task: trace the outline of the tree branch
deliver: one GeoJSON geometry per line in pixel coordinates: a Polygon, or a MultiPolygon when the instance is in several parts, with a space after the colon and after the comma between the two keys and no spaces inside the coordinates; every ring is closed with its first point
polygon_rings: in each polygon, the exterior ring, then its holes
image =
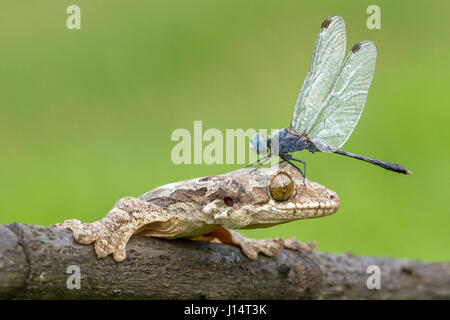
{"type": "Polygon", "coordinates": [[[386,258],[359,257],[349,254],[308,253],[283,250],[275,257],[260,256],[254,261],[248,259],[235,246],[180,240],[164,240],[134,236],[127,246],[127,260],[117,264],[110,256],[101,260],[95,257],[93,246],[74,243],[71,232],[60,229],[14,223],[10,225],[0,225],[0,299],[18,298],[23,299],[233,299],[450,299],[450,263],[436,264],[386,258]],[[368,265],[378,265],[381,270],[381,290],[367,290],[366,281],[369,276],[366,272],[368,265]],[[72,265],[79,266],[81,273],[81,289],[67,289],[67,280],[71,275],[65,271],[72,265]]]}

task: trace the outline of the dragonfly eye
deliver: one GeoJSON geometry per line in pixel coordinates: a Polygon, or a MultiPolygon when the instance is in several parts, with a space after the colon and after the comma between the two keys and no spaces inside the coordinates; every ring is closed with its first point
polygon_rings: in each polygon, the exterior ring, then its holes
{"type": "Polygon", "coordinates": [[[267,142],[261,133],[256,133],[250,141],[250,148],[255,152],[258,154],[266,154],[267,152],[267,142]]]}
{"type": "Polygon", "coordinates": [[[269,191],[272,198],[277,201],[284,201],[289,200],[292,196],[294,192],[294,183],[292,179],[288,174],[282,172],[275,175],[272,179],[269,185],[269,191]]]}

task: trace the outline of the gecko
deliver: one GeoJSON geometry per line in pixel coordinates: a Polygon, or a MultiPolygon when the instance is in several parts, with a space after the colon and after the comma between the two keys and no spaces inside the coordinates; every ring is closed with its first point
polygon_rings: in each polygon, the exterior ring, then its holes
{"type": "Polygon", "coordinates": [[[84,223],[74,218],[52,226],[72,231],[75,241],[82,244],[93,244],[98,257],[103,258],[111,254],[117,263],[126,259],[126,245],[132,235],[137,235],[167,239],[184,238],[199,241],[207,241],[238,246],[249,259],[256,259],[259,252],[271,257],[278,254],[279,250],[284,248],[296,250],[315,250],[316,242],[302,243],[293,238],[285,240],[280,238],[268,239],[249,239],[232,229],[241,229],[264,228],[296,220],[323,217],[334,213],[338,210],[340,202],[336,193],[317,183],[305,179],[298,170],[289,165],[275,166],[256,170],[248,168],[239,169],[228,173],[192,179],[168,184],[154,189],[137,198],[127,197],[121,198],[102,219],[91,223],[84,223]]]}

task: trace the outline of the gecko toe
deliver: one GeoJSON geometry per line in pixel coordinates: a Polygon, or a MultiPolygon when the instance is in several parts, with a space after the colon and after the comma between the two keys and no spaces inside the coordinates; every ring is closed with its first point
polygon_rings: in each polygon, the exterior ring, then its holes
{"type": "Polygon", "coordinates": [[[283,247],[283,243],[282,239],[278,238],[273,239],[263,240],[258,240],[256,244],[258,247],[259,251],[268,256],[273,256],[278,254],[279,250],[279,249],[283,247]]]}
{"type": "Polygon", "coordinates": [[[51,226],[72,231],[74,237],[76,241],[82,244],[89,244],[97,240],[97,227],[93,224],[87,223],[83,223],[79,220],[74,219],[70,220],[65,220],[64,223],[54,224],[51,226]]]}
{"type": "Polygon", "coordinates": [[[274,247],[270,247],[269,246],[265,247],[261,247],[259,248],[260,252],[261,252],[267,256],[271,256],[270,257],[278,254],[278,249],[274,247]]]}
{"type": "Polygon", "coordinates": [[[121,234],[111,233],[106,233],[108,234],[103,233],[98,240],[95,241],[94,245],[96,254],[100,258],[106,257],[111,254],[113,255],[113,259],[117,262],[120,262],[126,259],[126,244],[129,237],[122,238],[121,234]]]}
{"type": "Polygon", "coordinates": [[[242,251],[246,257],[247,256],[249,259],[253,260],[257,259],[258,253],[255,249],[250,246],[245,244],[241,244],[240,246],[242,251]]]}
{"type": "Polygon", "coordinates": [[[62,223],[58,223],[52,224],[52,227],[55,227],[61,229],[72,230],[72,227],[74,227],[78,226],[82,224],[80,220],[74,219],[70,219],[72,220],[66,220],[62,223]]]}
{"type": "Polygon", "coordinates": [[[122,242],[118,244],[113,252],[113,257],[116,262],[120,262],[125,260],[126,256],[126,243],[125,243],[122,242]]]}
{"type": "Polygon", "coordinates": [[[311,252],[316,250],[318,245],[316,241],[311,241],[309,242],[304,244],[305,250],[311,252]]]}
{"type": "Polygon", "coordinates": [[[105,239],[99,239],[101,240],[97,240],[94,245],[96,254],[99,258],[103,258],[107,256],[112,253],[114,248],[113,247],[110,243],[110,242],[105,239]]]}
{"type": "Polygon", "coordinates": [[[299,250],[303,250],[309,252],[310,252],[314,251],[317,247],[317,243],[314,241],[313,241],[306,243],[302,243],[295,239],[295,237],[289,239],[284,241],[284,247],[288,249],[299,251],[299,250]]]}
{"type": "Polygon", "coordinates": [[[82,244],[89,244],[99,239],[99,228],[98,223],[93,222],[95,223],[82,223],[79,225],[72,226],[70,229],[72,230],[74,238],[76,239],[76,241],[82,244]]]}

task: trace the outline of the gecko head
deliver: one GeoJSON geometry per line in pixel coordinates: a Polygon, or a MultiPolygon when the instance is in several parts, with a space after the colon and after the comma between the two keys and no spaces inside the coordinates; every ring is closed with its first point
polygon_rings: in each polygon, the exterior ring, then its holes
{"type": "Polygon", "coordinates": [[[214,181],[208,189],[207,197],[210,201],[202,208],[204,213],[212,215],[214,222],[229,228],[257,228],[266,227],[295,220],[325,216],[336,212],[339,207],[339,199],[336,193],[315,182],[304,180],[300,172],[290,165],[274,166],[269,168],[251,169],[240,169],[223,175],[208,177],[214,181]]]}

